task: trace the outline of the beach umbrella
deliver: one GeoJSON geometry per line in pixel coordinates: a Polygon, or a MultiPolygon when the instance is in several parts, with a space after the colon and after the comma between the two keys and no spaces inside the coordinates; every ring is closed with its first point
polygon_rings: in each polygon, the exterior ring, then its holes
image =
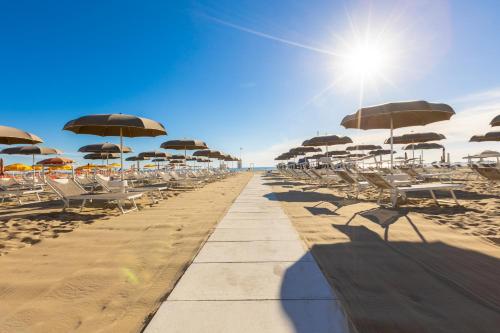
{"type": "MultiPolygon", "coordinates": [[[[96,153],[119,153],[122,151],[120,147],[120,145],[106,142],[107,143],[102,143],[92,144],[80,147],[77,152],[96,153]]],[[[123,146],[123,153],[131,153],[132,149],[131,148],[127,146],[123,146]]]]}
{"type": "MultiPolygon", "coordinates": [[[[126,157],[126,161],[133,161],[137,163],[137,168],[139,171],[140,167],[140,161],[150,160],[149,159],[148,157],[140,156],[131,156],[127,158],[126,157]]],[[[122,165],[124,164],[121,164],[122,169],[123,168],[122,165]]]]}
{"type": "Polygon", "coordinates": [[[179,140],[170,140],[165,142],[160,145],[160,148],[166,149],[179,150],[184,150],[184,155],[187,156],[187,150],[199,150],[208,149],[207,145],[204,141],[192,139],[183,139],[179,140]]]}
{"type": "Polygon", "coordinates": [[[34,169],[30,166],[24,164],[18,163],[14,163],[16,164],[11,164],[4,167],[4,171],[18,171],[16,172],[30,171],[34,169]]]}
{"type": "Polygon", "coordinates": [[[328,157],[328,147],[330,146],[337,145],[341,145],[354,142],[348,137],[346,136],[328,135],[324,135],[326,136],[317,136],[310,139],[306,140],[302,143],[302,146],[306,146],[319,147],[324,146],[325,148],[326,153],[326,157],[328,157]]]}
{"type": "MultiPolygon", "coordinates": [[[[17,155],[32,155],[32,165],[35,166],[35,155],[43,155],[62,154],[62,151],[54,148],[37,146],[35,145],[29,145],[25,146],[18,146],[6,148],[0,151],[0,154],[17,155]]],[[[33,181],[35,181],[35,173],[33,173],[33,181]]]]}
{"type": "Polygon", "coordinates": [[[397,153],[394,151],[389,150],[385,149],[378,149],[369,152],[369,155],[376,156],[387,155],[392,153],[393,154],[397,153]]]}
{"type": "Polygon", "coordinates": [[[472,142],[483,142],[496,141],[500,141],[500,131],[496,132],[489,132],[484,135],[476,135],[471,137],[469,141],[472,142]]]}
{"type": "Polygon", "coordinates": [[[84,116],[70,121],[62,128],[78,134],[87,134],[103,136],[120,136],[120,147],[121,181],[124,177],[123,158],[123,137],[154,137],[168,134],[162,124],[153,120],[132,115],[122,114],[100,114],[84,116]]]}
{"type": "MultiPolygon", "coordinates": [[[[131,153],[132,151],[131,147],[126,146],[120,147],[121,146],[116,144],[105,142],[107,143],[100,143],[87,145],[79,148],[78,152],[99,153],[121,153],[119,152],[127,153],[131,153]]],[[[106,164],[109,164],[109,160],[110,159],[106,158],[106,164]]]]}
{"type": "Polygon", "coordinates": [[[321,152],[321,149],[316,147],[308,146],[301,146],[303,147],[298,147],[290,149],[288,153],[293,154],[297,156],[306,155],[307,153],[316,152],[321,152]]]}
{"type": "Polygon", "coordinates": [[[490,123],[490,125],[494,127],[496,126],[500,126],[500,115],[497,115],[495,118],[494,117],[490,123]]]}
{"type": "MultiPolygon", "coordinates": [[[[393,137],[393,144],[408,144],[423,143],[433,141],[439,141],[447,138],[443,135],[438,133],[432,132],[427,132],[423,133],[411,133],[393,137]]],[[[389,145],[391,138],[387,138],[384,143],[389,145]]],[[[413,148],[412,153],[412,158],[415,158],[414,154],[415,150],[413,148]]]]}
{"type": "Polygon", "coordinates": [[[91,153],[83,156],[84,159],[91,160],[101,160],[116,159],[120,158],[120,155],[115,153],[91,153]]]}
{"type": "Polygon", "coordinates": [[[69,171],[73,170],[72,166],[67,164],[65,165],[54,165],[49,167],[49,170],[52,171],[69,171]]]}
{"type": "Polygon", "coordinates": [[[74,163],[74,160],[68,158],[60,157],[53,157],[55,158],[50,158],[39,161],[35,164],[40,165],[52,165],[50,166],[63,165],[70,164],[74,163]]]}
{"type": "MultiPolygon", "coordinates": [[[[443,135],[438,133],[430,132],[424,133],[411,133],[393,137],[393,144],[402,144],[423,143],[433,141],[439,141],[447,138],[443,135]]],[[[390,144],[390,137],[383,142],[386,144],[390,144]]]]}
{"type": "Polygon", "coordinates": [[[142,152],[138,154],[139,157],[156,158],[169,159],[171,156],[172,155],[166,152],[158,151],[154,150],[156,151],[150,151],[142,152]]]}
{"type": "Polygon", "coordinates": [[[181,160],[185,159],[185,155],[175,154],[171,155],[167,158],[170,160],[181,160]]]}
{"type": "Polygon", "coordinates": [[[44,142],[42,139],[35,135],[16,128],[11,127],[7,126],[0,126],[0,144],[12,145],[13,144],[36,144],[44,142]]]}
{"type": "MultiPolygon", "coordinates": [[[[435,103],[431,103],[424,101],[411,101],[409,102],[397,102],[362,108],[355,113],[347,116],[342,120],[341,125],[347,128],[368,130],[369,129],[390,129],[390,150],[393,151],[393,130],[398,128],[414,126],[421,126],[436,122],[450,119],[455,113],[453,109],[447,104],[435,103]]],[[[393,156],[391,153],[391,169],[393,166],[393,156]]]]}
{"type": "Polygon", "coordinates": [[[353,146],[348,146],[346,149],[346,151],[371,151],[375,150],[382,149],[382,147],[378,145],[355,145],[353,146]]]}
{"type": "Polygon", "coordinates": [[[443,151],[443,157],[444,155],[445,147],[442,145],[435,143],[418,143],[416,144],[412,144],[408,145],[403,148],[405,150],[421,150],[421,158],[423,164],[423,150],[442,149],[443,151]]]}

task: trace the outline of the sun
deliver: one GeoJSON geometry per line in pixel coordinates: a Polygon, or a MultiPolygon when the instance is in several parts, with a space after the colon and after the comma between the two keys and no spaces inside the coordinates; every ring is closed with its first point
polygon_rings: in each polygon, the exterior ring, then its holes
{"type": "Polygon", "coordinates": [[[394,60],[392,51],[389,45],[380,40],[362,39],[346,45],[335,60],[336,73],[352,83],[361,84],[377,83],[382,79],[387,78],[390,74],[392,64],[394,60]]]}

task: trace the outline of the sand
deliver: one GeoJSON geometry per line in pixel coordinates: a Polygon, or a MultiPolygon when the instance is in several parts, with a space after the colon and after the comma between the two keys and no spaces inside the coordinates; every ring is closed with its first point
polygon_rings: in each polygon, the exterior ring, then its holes
{"type": "Polygon", "coordinates": [[[498,244],[500,220],[500,199],[497,192],[487,191],[485,182],[472,180],[464,191],[457,193],[463,207],[453,207],[449,200],[440,207],[435,207],[430,199],[411,198],[409,204],[397,209],[381,208],[374,203],[376,196],[362,195],[360,200],[345,199],[345,194],[336,189],[302,190],[310,188],[298,181],[269,176],[268,181],[285,211],[315,257],[330,283],[337,292],[354,326],[361,332],[498,332],[500,325],[500,248],[498,244]]]}
{"type": "Polygon", "coordinates": [[[250,178],[251,173],[244,173],[192,191],[183,192],[144,210],[124,215],[100,209],[89,209],[81,213],[75,208],[66,213],[60,213],[60,203],[31,204],[21,208],[14,206],[2,210],[0,217],[0,277],[0,332],[137,332],[141,330],[151,314],[155,312],[162,300],[166,298],[203,243],[250,178]]]}

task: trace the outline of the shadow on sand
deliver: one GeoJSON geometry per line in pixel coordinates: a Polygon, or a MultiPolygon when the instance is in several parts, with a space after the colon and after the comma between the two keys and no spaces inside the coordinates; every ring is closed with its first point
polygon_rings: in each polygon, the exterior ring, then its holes
{"type": "MultiPolygon", "coordinates": [[[[351,320],[359,332],[465,332],[497,332],[500,321],[500,286],[497,281],[500,274],[500,261],[493,257],[438,242],[391,242],[383,239],[378,234],[363,226],[332,225],[334,229],[347,236],[350,241],[342,243],[314,245],[311,251],[328,280],[335,289],[351,320]]],[[[387,229],[401,216],[407,216],[402,212],[378,209],[364,212],[363,216],[387,229]]],[[[284,309],[296,326],[296,332],[306,332],[294,317],[298,315],[284,304],[284,309]]],[[[288,270],[293,274],[295,264],[288,270]]]]}

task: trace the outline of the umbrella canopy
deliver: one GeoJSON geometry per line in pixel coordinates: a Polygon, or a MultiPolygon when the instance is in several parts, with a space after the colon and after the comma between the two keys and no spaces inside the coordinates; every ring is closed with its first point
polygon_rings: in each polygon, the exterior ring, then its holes
{"type": "Polygon", "coordinates": [[[155,158],[150,161],[155,162],[164,162],[169,160],[165,158],[164,158],[155,158]]]}
{"type": "MultiPolygon", "coordinates": [[[[107,143],[100,143],[87,145],[79,148],[78,152],[99,153],[120,153],[122,150],[120,149],[120,145],[106,142],[107,143]]],[[[132,149],[131,148],[127,146],[123,146],[123,154],[124,153],[131,153],[132,149]]]]}
{"type": "Polygon", "coordinates": [[[484,135],[478,135],[471,137],[469,141],[472,142],[481,142],[496,141],[500,141],[500,131],[496,132],[489,132],[484,135]]]}
{"type": "Polygon", "coordinates": [[[199,156],[211,158],[220,158],[224,155],[219,151],[215,150],[206,149],[204,150],[200,150],[193,153],[193,156],[199,156]]]}
{"type": "Polygon", "coordinates": [[[158,158],[163,158],[165,159],[171,157],[171,154],[170,154],[166,152],[156,151],[145,151],[147,152],[142,152],[137,155],[141,157],[158,158]]]}
{"type": "Polygon", "coordinates": [[[391,151],[393,155],[394,154],[397,152],[385,149],[376,149],[378,150],[373,150],[369,152],[369,155],[376,156],[391,154],[391,151]]]}
{"type": "Polygon", "coordinates": [[[198,157],[197,156],[196,161],[201,163],[206,162],[210,162],[210,159],[203,157],[198,157]]]}
{"type": "Polygon", "coordinates": [[[144,165],[144,168],[154,168],[158,167],[154,164],[148,164],[144,165]]]}
{"type": "Polygon", "coordinates": [[[170,155],[168,159],[171,160],[184,160],[185,158],[185,156],[184,155],[176,154],[172,154],[174,155],[170,155]]]}
{"type": "Polygon", "coordinates": [[[496,126],[500,126],[500,115],[497,115],[495,118],[494,117],[490,123],[490,125],[494,127],[496,126]]]}
{"type": "Polygon", "coordinates": [[[496,158],[500,157],[500,153],[498,151],[486,150],[477,155],[474,156],[477,156],[479,158],[489,158],[496,157],[496,158]]]}
{"type": "Polygon", "coordinates": [[[340,145],[350,143],[354,142],[348,137],[346,136],[329,135],[325,135],[327,136],[317,136],[310,139],[306,140],[302,143],[302,146],[313,146],[311,147],[326,146],[340,145]]]}
{"type": "MultiPolygon", "coordinates": [[[[399,136],[393,136],[393,144],[404,144],[421,143],[446,139],[444,135],[438,133],[430,132],[424,133],[414,133],[406,134],[399,136]]],[[[383,142],[386,144],[390,144],[390,137],[383,142]]]]}
{"type": "Polygon", "coordinates": [[[51,166],[50,165],[49,170],[54,171],[71,171],[73,166],[65,164],[67,165],[57,165],[51,166]]]}
{"type": "Polygon", "coordinates": [[[33,170],[32,167],[24,164],[18,163],[14,163],[16,164],[11,164],[4,167],[4,171],[29,171],[33,170]]]}
{"type": "Polygon", "coordinates": [[[348,151],[356,151],[375,150],[382,149],[382,147],[378,145],[353,145],[355,146],[350,146],[345,149],[348,151]]]}
{"type": "Polygon", "coordinates": [[[114,153],[92,153],[84,155],[83,159],[94,160],[98,160],[117,159],[121,157],[118,154],[114,153]]]}
{"type": "Polygon", "coordinates": [[[319,152],[323,151],[319,148],[318,148],[311,146],[300,146],[302,147],[298,147],[290,149],[289,152],[291,154],[299,155],[303,155],[307,153],[314,152],[319,152]]]}
{"type": "Polygon", "coordinates": [[[63,130],[71,131],[77,134],[88,134],[102,136],[144,137],[153,137],[168,134],[162,124],[153,120],[132,115],[122,114],[97,114],[85,116],[72,120],[65,124],[63,130]]]}
{"type": "Polygon", "coordinates": [[[6,148],[0,151],[0,154],[19,155],[45,155],[58,154],[62,154],[63,152],[59,150],[54,148],[44,147],[33,145],[30,145],[26,146],[18,146],[6,148]]]}
{"type": "MultiPolygon", "coordinates": [[[[436,122],[450,119],[456,113],[449,105],[440,103],[431,103],[424,101],[411,101],[409,102],[398,102],[362,108],[355,113],[347,116],[342,120],[341,125],[346,128],[369,129],[390,129],[390,150],[393,151],[393,129],[412,126],[421,126],[436,122]]],[[[393,156],[391,153],[391,169],[393,166],[393,156]]]]}
{"type": "Polygon", "coordinates": [[[191,150],[208,149],[207,145],[204,141],[192,139],[184,139],[180,140],[170,140],[165,142],[160,145],[160,147],[164,149],[183,150],[191,150]]]}
{"type": "Polygon", "coordinates": [[[449,105],[440,103],[431,103],[424,101],[411,101],[409,102],[397,102],[362,108],[355,113],[347,116],[342,120],[341,125],[346,128],[371,129],[393,129],[412,126],[425,125],[436,122],[450,119],[455,113],[449,105]]]}
{"type": "Polygon", "coordinates": [[[441,145],[436,143],[419,143],[417,144],[412,144],[408,145],[403,148],[405,150],[421,150],[438,149],[442,149],[445,147],[441,145]]]}
{"type": "Polygon", "coordinates": [[[353,153],[355,154],[351,154],[347,155],[347,158],[354,158],[367,157],[368,155],[360,153],[353,153]]]}
{"type": "Polygon", "coordinates": [[[0,126],[0,144],[12,145],[13,144],[36,144],[44,142],[42,139],[35,135],[21,130],[16,128],[5,126],[0,126]]]}
{"type": "Polygon", "coordinates": [[[40,165],[51,165],[53,166],[58,165],[63,165],[70,164],[74,163],[74,160],[68,158],[58,157],[53,157],[55,158],[50,158],[39,161],[35,164],[40,165]]]}
{"type": "Polygon", "coordinates": [[[129,161],[142,161],[149,160],[149,158],[148,157],[140,156],[131,156],[127,158],[124,160],[129,161]]]}
{"type": "Polygon", "coordinates": [[[169,163],[172,164],[184,164],[184,160],[170,160],[169,163]]]}
{"type": "Polygon", "coordinates": [[[154,137],[168,134],[162,124],[153,120],[132,115],[122,114],[99,114],[85,116],[72,120],[65,124],[63,130],[71,131],[77,134],[89,134],[103,136],[120,136],[120,153],[121,175],[121,179],[124,180],[123,167],[123,137],[154,137]]]}
{"type": "Polygon", "coordinates": [[[82,170],[88,170],[100,168],[103,168],[103,166],[101,165],[88,164],[86,165],[77,167],[75,170],[79,171],[82,170]]]}

